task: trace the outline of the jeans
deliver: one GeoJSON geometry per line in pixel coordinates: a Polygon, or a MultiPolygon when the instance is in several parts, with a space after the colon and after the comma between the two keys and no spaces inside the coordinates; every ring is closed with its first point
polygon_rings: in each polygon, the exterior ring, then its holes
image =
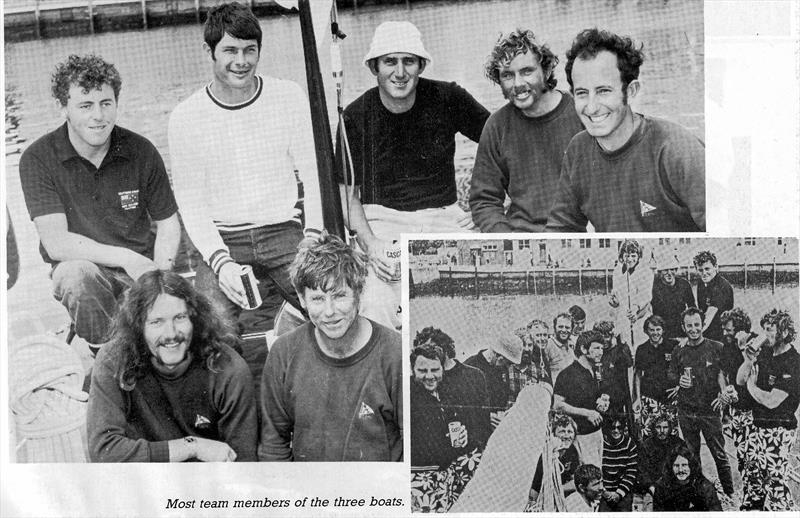
{"type": "Polygon", "coordinates": [[[700,449],[701,443],[700,436],[701,432],[714,460],[718,476],[723,489],[726,495],[732,495],[734,491],[731,470],[725,448],[725,444],[720,417],[717,413],[712,411],[706,415],[697,414],[692,411],[687,411],[681,408],[678,413],[679,424],[684,439],[698,461],[700,461],[700,449]]]}
{"type": "Polygon", "coordinates": [[[51,273],[53,284],[53,295],[67,310],[75,328],[76,334],[90,344],[98,347],[108,340],[112,321],[118,309],[118,301],[123,293],[133,284],[134,280],[119,268],[112,268],[96,264],[87,260],[69,260],[56,264],[51,273]]]}
{"type": "Polygon", "coordinates": [[[258,289],[262,298],[262,304],[258,309],[245,311],[227,298],[220,288],[217,277],[205,262],[201,262],[196,269],[195,287],[210,298],[226,315],[233,322],[238,322],[240,333],[272,329],[275,317],[284,299],[295,307],[300,308],[299,299],[289,279],[289,267],[297,252],[297,246],[303,237],[301,226],[297,222],[291,221],[252,229],[231,232],[219,231],[223,241],[229,248],[230,256],[240,265],[252,265],[254,275],[258,281],[258,289]]]}

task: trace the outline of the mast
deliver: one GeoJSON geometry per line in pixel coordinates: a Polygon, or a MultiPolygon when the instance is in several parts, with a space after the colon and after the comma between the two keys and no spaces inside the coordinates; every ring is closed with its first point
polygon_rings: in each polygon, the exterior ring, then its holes
{"type": "Polygon", "coordinates": [[[339,188],[334,176],[334,152],[326,103],[323,80],[321,74],[312,20],[309,0],[299,0],[298,5],[308,87],[314,141],[316,152],[321,201],[324,226],[329,233],[334,234],[345,240],[345,230],[339,188]]]}

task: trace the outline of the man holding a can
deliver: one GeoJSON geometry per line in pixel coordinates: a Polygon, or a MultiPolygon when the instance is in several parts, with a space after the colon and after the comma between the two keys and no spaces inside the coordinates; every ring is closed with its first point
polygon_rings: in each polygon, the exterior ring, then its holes
{"type": "Polygon", "coordinates": [[[255,309],[259,302],[258,291],[264,296],[264,308],[258,315],[260,327],[270,328],[283,299],[299,309],[300,304],[289,280],[288,268],[300,245],[317,236],[322,226],[321,205],[308,102],[300,86],[293,82],[255,74],[260,57],[262,34],[258,18],[246,7],[234,1],[211,9],[204,27],[204,50],[211,66],[212,80],[178,105],[170,116],[168,134],[174,186],[186,232],[203,259],[197,266],[196,285],[235,317],[239,317],[242,309],[255,309]],[[298,189],[296,169],[304,187],[305,231],[297,209],[298,189]]]}
{"type": "Polygon", "coordinates": [[[608,396],[600,391],[600,381],[596,376],[604,353],[602,335],[596,331],[585,331],[579,336],[575,350],[576,360],[559,374],[555,384],[553,409],[573,417],[577,425],[576,446],[579,450],[582,462],[600,466],[602,462],[603,437],[601,427],[604,418],[602,414],[608,410],[608,396]]]}
{"type": "Polygon", "coordinates": [[[766,341],[754,340],[745,349],[743,362],[737,372],[736,383],[740,391],[746,391],[752,399],[753,424],[748,429],[745,448],[749,457],[758,461],[745,463],[742,475],[743,485],[743,494],[741,510],[787,511],[796,509],[788,483],[791,453],[793,449],[797,432],[797,419],[796,414],[800,400],[800,355],[793,344],[796,333],[794,323],[789,313],[783,310],[773,309],[760,320],[766,335],[766,341]]]}
{"type": "Polygon", "coordinates": [[[260,399],[262,423],[258,454],[261,461],[400,461],[402,457],[402,391],[401,342],[399,334],[359,314],[359,304],[367,272],[367,260],[364,254],[351,248],[339,238],[323,233],[318,242],[300,250],[291,266],[291,280],[311,321],[277,338],[267,357],[260,386],[260,399]]]}
{"type": "Polygon", "coordinates": [[[678,420],[684,439],[696,458],[700,460],[701,432],[712,455],[723,490],[727,496],[732,496],[734,491],[730,466],[726,452],[721,420],[715,400],[720,392],[725,392],[727,383],[723,372],[720,368],[722,344],[704,337],[703,314],[698,308],[689,308],[683,312],[682,318],[684,331],[688,337],[685,346],[674,349],[669,367],[668,377],[672,383],[678,382],[678,420]]]}

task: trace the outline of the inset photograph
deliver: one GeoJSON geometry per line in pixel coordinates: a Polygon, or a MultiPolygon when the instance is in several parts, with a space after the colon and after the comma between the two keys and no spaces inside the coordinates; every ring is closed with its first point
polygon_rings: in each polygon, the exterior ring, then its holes
{"type": "Polygon", "coordinates": [[[797,238],[692,238],[485,239],[409,240],[410,433],[411,505],[414,512],[524,512],[797,510],[800,492],[797,428],[800,399],[800,356],[796,332],[800,311],[797,238]]]}

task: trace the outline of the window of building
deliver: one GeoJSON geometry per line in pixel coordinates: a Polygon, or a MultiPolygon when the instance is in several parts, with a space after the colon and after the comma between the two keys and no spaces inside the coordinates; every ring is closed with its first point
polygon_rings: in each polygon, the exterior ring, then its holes
{"type": "Polygon", "coordinates": [[[671,241],[671,238],[659,238],[659,245],[669,245],[671,241]]]}
{"type": "Polygon", "coordinates": [[[691,238],[679,238],[679,244],[690,244],[691,242],[691,238]]]}
{"type": "Polygon", "coordinates": [[[744,241],[744,245],[747,246],[755,246],[756,244],[756,238],[754,237],[745,237],[744,241]]]}
{"type": "Polygon", "coordinates": [[[608,238],[602,238],[598,239],[598,247],[601,248],[611,248],[610,243],[610,239],[608,238]]]}
{"type": "Polygon", "coordinates": [[[579,242],[579,247],[582,249],[586,249],[591,248],[591,239],[580,239],[579,242]]]}
{"type": "Polygon", "coordinates": [[[484,251],[497,251],[498,249],[498,245],[496,244],[484,244],[483,243],[482,248],[484,251]]]}
{"type": "Polygon", "coordinates": [[[562,248],[572,248],[572,241],[568,239],[563,239],[562,238],[561,243],[562,248]]]}
{"type": "Polygon", "coordinates": [[[518,240],[518,248],[519,250],[528,249],[531,247],[530,240],[518,240]]]}

